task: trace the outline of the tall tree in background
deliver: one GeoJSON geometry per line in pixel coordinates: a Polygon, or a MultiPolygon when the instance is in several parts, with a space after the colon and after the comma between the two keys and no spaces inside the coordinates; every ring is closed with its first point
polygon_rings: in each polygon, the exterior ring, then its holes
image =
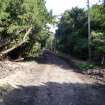
{"type": "Polygon", "coordinates": [[[65,12],[62,17],[58,26],[58,30],[57,31],[56,36],[59,41],[60,46],[59,44],[58,49],[63,50],[65,52],[70,53],[74,55],[83,57],[84,58],[88,56],[87,46],[88,44],[87,37],[88,39],[87,23],[87,16],[86,12],[82,9],[75,7],[77,8],[73,8],[72,10],[65,11],[65,12]]]}

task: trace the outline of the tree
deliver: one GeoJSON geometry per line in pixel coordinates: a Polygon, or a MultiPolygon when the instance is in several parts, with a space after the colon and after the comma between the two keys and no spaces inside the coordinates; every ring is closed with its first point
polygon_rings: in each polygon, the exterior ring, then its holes
{"type": "MultiPolygon", "coordinates": [[[[56,36],[57,40],[59,47],[58,45],[58,50],[62,51],[66,53],[68,53],[80,58],[85,59],[83,58],[87,59],[88,57],[88,34],[87,17],[87,10],[82,10],[84,9],[78,8],[77,7],[70,10],[65,11],[61,19],[59,24],[58,25],[58,29],[56,33],[56,36]]],[[[98,61],[102,63],[101,64],[105,63],[105,30],[105,8],[103,4],[99,5],[95,5],[90,8],[91,16],[91,45],[90,45],[92,49],[92,60],[98,61]]]]}
{"type": "Polygon", "coordinates": [[[87,52],[88,54],[87,47],[88,47],[87,44],[87,36],[88,38],[87,29],[87,16],[86,12],[82,9],[75,7],[77,8],[73,8],[72,10],[65,11],[62,17],[58,26],[58,30],[57,31],[56,36],[59,41],[60,47],[59,45],[59,49],[64,51],[65,52],[70,53],[77,56],[85,58],[87,57],[87,52]]]}
{"type": "Polygon", "coordinates": [[[45,5],[45,1],[43,0],[9,0],[0,0],[0,41],[1,39],[0,46],[0,51],[8,50],[9,49],[19,44],[24,38],[25,33],[27,32],[30,27],[32,27],[32,29],[29,35],[26,36],[28,37],[25,37],[27,41],[21,46],[24,46],[24,48],[22,48],[21,55],[26,56],[31,55],[31,51],[33,56],[33,53],[35,56],[36,52],[36,47],[38,44],[39,48],[37,49],[41,49],[42,44],[41,41],[44,38],[40,38],[40,37],[45,37],[49,36],[45,33],[44,34],[45,29],[48,33],[49,30],[47,30],[46,25],[49,21],[50,23],[50,18],[51,18],[47,10],[45,5]],[[43,35],[42,36],[39,34],[42,34],[43,32],[43,35]],[[34,52],[35,50],[35,54],[34,52]]]}
{"type": "Polygon", "coordinates": [[[104,31],[105,27],[105,20],[104,22],[105,18],[105,13],[104,15],[105,11],[104,5],[94,5],[91,9],[92,14],[91,15],[91,19],[92,27],[91,25],[92,31],[92,46],[94,50],[93,55],[94,53],[94,59],[101,62],[102,65],[104,63],[105,51],[105,29],[104,31]]]}

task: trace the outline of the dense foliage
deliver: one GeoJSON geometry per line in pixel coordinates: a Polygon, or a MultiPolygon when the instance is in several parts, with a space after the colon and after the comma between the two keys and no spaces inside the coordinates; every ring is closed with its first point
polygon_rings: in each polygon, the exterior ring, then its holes
{"type": "Polygon", "coordinates": [[[13,47],[14,46],[20,43],[24,38],[26,32],[27,32],[30,27],[32,27],[32,30],[29,36],[26,37],[27,41],[27,42],[23,44],[21,51],[20,50],[21,55],[25,56],[30,55],[34,55],[44,46],[46,41],[49,36],[48,34],[49,30],[46,24],[49,22],[51,22],[51,17],[47,10],[45,5],[45,1],[43,0],[0,0],[0,51],[3,51],[13,47]]]}
{"type": "Polygon", "coordinates": [[[74,55],[80,56],[83,57],[87,57],[88,54],[87,49],[87,36],[88,38],[87,31],[87,16],[86,12],[82,9],[80,9],[76,7],[77,8],[73,8],[72,10],[65,11],[65,12],[62,17],[58,26],[58,30],[57,31],[56,36],[59,42],[59,44],[58,49],[59,49],[65,52],[70,53],[74,55]]]}
{"type": "MultiPolygon", "coordinates": [[[[71,10],[69,10],[65,11],[58,25],[58,30],[56,32],[57,45],[57,49],[63,52],[71,54],[75,56],[83,59],[87,59],[88,57],[88,31],[87,14],[87,10],[86,10],[79,8],[76,7],[71,10]]],[[[91,7],[91,40],[92,58],[93,60],[97,60],[101,62],[102,63],[104,62],[105,48],[105,9],[104,5],[93,5],[95,6],[91,7]]]]}

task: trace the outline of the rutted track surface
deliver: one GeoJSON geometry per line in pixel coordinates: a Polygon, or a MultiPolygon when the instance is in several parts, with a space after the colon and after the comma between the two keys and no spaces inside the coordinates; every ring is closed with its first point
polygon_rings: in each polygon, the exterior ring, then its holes
{"type": "Polygon", "coordinates": [[[29,63],[16,63],[20,66],[18,67],[22,66],[22,70],[17,70],[12,74],[0,80],[1,87],[4,84],[9,84],[8,87],[2,91],[0,91],[0,105],[105,105],[105,86],[98,85],[96,86],[94,82],[87,77],[83,76],[75,71],[72,67],[69,66],[66,62],[59,58],[55,55],[50,52],[46,51],[43,55],[43,59],[41,63],[39,64],[33,62],[29,63]]]}

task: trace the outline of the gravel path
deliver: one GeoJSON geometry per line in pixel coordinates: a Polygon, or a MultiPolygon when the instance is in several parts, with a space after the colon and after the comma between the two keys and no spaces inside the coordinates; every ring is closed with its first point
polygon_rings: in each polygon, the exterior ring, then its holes
{"type": "Polygon", "coordinates": [[[23,63],[14,63],[12,67],[18,65],[18,67],[21,67],[21,69],[14,70],[12,73],[4,78],[1,78],[0,81],[1,88],[0,89],[0,105],[105,105],[105,86],[99,85],[100,84],[97,85],[96,86],[94,81],[89,79],[89,78],[78,73],[64,61],[53,54],[49,52],[45,52],[43,56],[44,60],[39,64],[34,62],[27,63],[29,62],[23,63]]]}

